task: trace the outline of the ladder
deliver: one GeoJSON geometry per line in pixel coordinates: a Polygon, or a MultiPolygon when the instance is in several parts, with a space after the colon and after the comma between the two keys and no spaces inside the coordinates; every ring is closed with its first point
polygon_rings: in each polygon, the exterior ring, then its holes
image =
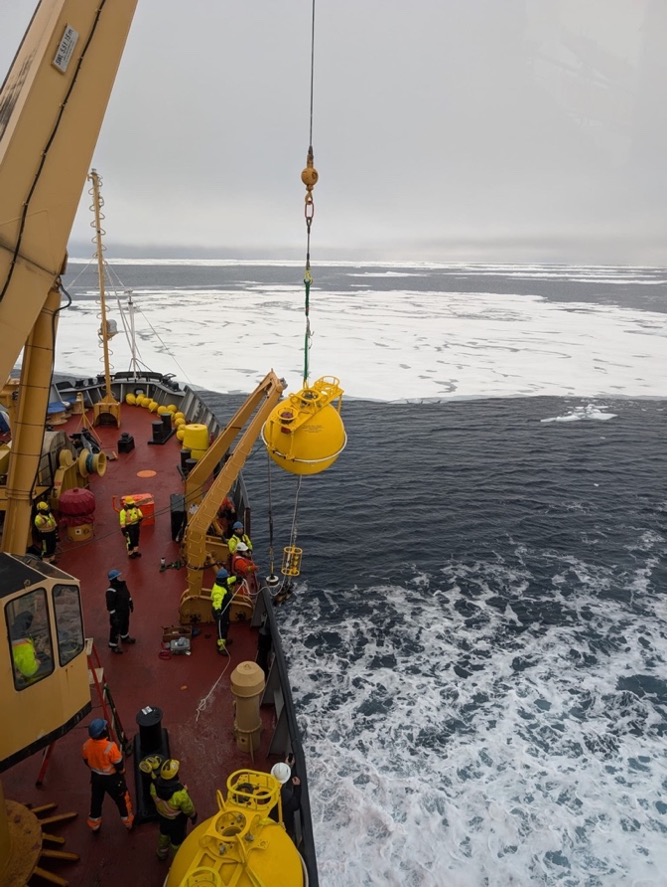
{"type": "MultiPolygon", "coordinates": [[[[124,755],[129,756],[133,749],[133,744],[127,738],[117,712],[109,687],[104,676],[104,671],[93,638],[85,638],[85,649],[87,660],[89,685],[92,689],[92,704],[102,709],[103,718],[107,721],[112,737],[124,755]],[[93,703],[94,691],[98,703],[93,703]]],[[[44,751],[42,763],[35,783],[37,787],[42,786],[44,780],[55,741],[52,741],[44,751]]]]}
{"type": "Polygon", "coordinates": [[[124,755],[129,756],[133,750],[133,743],[128,739],[116,708],[109,685],[105,680],[103,671],[93,638],[86,638],[86,650],[89,669],[89,684],[95,687],[99,703],[102,708],[104,718],[107,722],[115,741],[124,755]]]}

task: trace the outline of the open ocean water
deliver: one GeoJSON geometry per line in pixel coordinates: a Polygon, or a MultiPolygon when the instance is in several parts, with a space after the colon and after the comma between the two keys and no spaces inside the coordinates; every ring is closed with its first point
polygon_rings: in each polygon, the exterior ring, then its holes
{"type": "MultiPolygon", "coordinates": [[[[272,543],[277,571],[296,507],[303,566],[296,592],[278,611],[304,741],[321,884],[332,886],[666,886],[666,532],[665,269],[342,264],[313,269],[311,376],[337,375],[346,390],[342,413],[350,441],[331,469],[298,485],[256,450],[244,474],[253,501],[255,553],[261,559],[272,543]],[[273,542],[266,515],[273,509],[273,542]]],[[[217,400],[224,421],[272,365],[296,391],[301,385],[304,314],[300,264],[109,262],[139,308],[134,322],[146,363],[209,390],[238,392],[217,400]]],[[[82,346],[96,316],[94,269],[71,263],[73,307],[62,316],[57,367],[91,372],[100,351],[82,346]]],[[[115,350],[117,369],[129,366],[123,342],[115,350]]]]}

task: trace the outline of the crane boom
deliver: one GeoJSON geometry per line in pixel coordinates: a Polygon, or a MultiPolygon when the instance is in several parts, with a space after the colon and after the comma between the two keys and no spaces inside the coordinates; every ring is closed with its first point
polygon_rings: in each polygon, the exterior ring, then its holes
{"type": "Polygon", "coordinates": [[[67,244],[135,8],[138,0],[41,0],[6,78],[0,94],[0,370],[0,385],[7,379],[63,267],[67,244]]]}
{"type": "Polygon", "coordinates": [[[2,550],[23,553],[29,532],[34,481],[40,460],[52,373],[56,325],[60,304],[59,285],[66,258],[68,240],[135,8],[138,0],[41,0],[36,10],[0,92],[0,345],[0,389],[4,384],[24,348],[7,483],[8,507],[3,527],[2,550]]]}

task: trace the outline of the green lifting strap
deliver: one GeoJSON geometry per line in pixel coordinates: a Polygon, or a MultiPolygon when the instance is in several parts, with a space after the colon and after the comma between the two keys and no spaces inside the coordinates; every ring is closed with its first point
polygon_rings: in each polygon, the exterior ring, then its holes
{"type": "Polygon", "coordinates": [[[312,275],[308,266],[304,274],[305,296],[305,305],[306,327],[304,341],[304,369],[303,373],[304,387],[308,387],[309,367],[309,352],[310,336],[309,305],[310,289],[312,282],[312,275]]]}

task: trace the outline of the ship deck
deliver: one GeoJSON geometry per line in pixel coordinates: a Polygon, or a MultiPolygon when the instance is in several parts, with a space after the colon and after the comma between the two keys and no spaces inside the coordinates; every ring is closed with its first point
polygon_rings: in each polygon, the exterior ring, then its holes
{"type": "MultiPolygon", "coordinates": [[[[275,710],[263,706],[261,744],[253,759],[237,747],[233,732],[234,703],[230,688],[230,673],[242,660],[255,660],[258,634],[246,623],[230,623],[230,658],[217,654],[214,623],[203,623],[192,641],[191,655],[167,655],[162,642],[164,627],[179,625],[178,605],[187,580],[183,569],[161,569],[161,558],[169,565],[179,560],[179,545],[172,540],[170,498],[185,491],[179,468],[181,444],[174,435],[163,445],[151,444],[153,415],[146,409],[122,405],[122,425],[94,429],[109,460],[103,476],[91,475],[90,486],[96,500],[92,539],[71,541],[62,525],[56,565],[80,580],[86,636],[92,640],[127,737],[132,740],[139,730],[135,717],[146,705],[163,710],[162,727],[168,735],[171,757],[181,760],[181,778],[188,787],[201,819],[216,811],[215,789],[224,789],[229,773],[252,765],[266,771],[279,757],[266,757],[275,719],[275,710]],[[108,645],[108,617],[104,603],[108,569],[122,569],[135,603],[129,632],[138,642],[124,646],[124,654],[113,654],[108,645]],[[148,492],[154,499],[154,518],[141,527],[141,558],[129,560],[117,517],[122,495],[148,492]],[[121,431],[131,434],[136,448],[126,454],[118,450],[121,431]]],[[[90,719],[103,713],[96,691],[92,686],[92,711],[83,722],[52,746],[42,784],[37,786],[44,754],[35,754],[2,774],[5,797],[34,807],[56,802],[58,813],[76,812],[78,816],[48,831],[65,837],[64,849],[80,855],[79,862],[54,862],[53,870],[74,886],[154,886],[163,884],[168,867],[155,856],[158,826],[153,820],[137,824],[130,834],[121,824],[115,804],[107,797],[103,805],[103,828],[95,837],[85,824],[89,808],[89,773],[80,756],[90,719]]],[[[126,778],[134,805],[136,801],[133,754],[126,759],[126,778]]],[[[82,428],[82,416],[72,415],[62,428],[70,434],[82,428]]],[[[210,586],[215,576],[206,570],[203,586],[210,586]]]]}

